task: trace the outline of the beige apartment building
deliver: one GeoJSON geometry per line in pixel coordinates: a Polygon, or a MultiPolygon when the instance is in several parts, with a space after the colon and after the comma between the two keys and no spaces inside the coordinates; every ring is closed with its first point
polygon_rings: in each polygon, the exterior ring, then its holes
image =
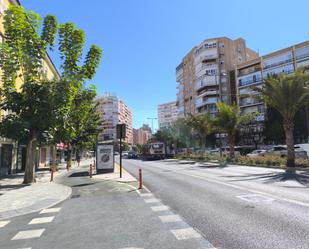
{"type": "Polygon", "coordinates": [[[136,145],[143,145],[147,144],[148,141],[152,136],[151,128],[148,125],[144,124],[141,128],[137,129],[133,129],[133,144],[136,145]]]}
{"type": "MultiPolygon", "coordinates": [[[[237,100],[237,104],[239,105],[240,109],[243,114],[250,113],[259,113],[256,119],[251,126],[251,133],[262,134],[264,127],[264,123],[266,111],[266,105],[262,101],[255,97],[257,93],[254,88],[262,86],[264,80],[270,76],[282,74],[293,74],[296,70],[309,65],[309,41],[305,41],[305,42],[288,47],[271,53],[240,64],[237,67],[231,75],[234,80],[231,80],[233,86],[235,85],[237,100]]],[[[263,143],[263,137],[260,135],[261,139],[258,143],[263,143]]]]}
{"type": "Polygon", "coordinates": [[[291,46],[257,58],[238,65],[235,71],[237,103],[241,109],[242,113],[248,113],[257,112],[261,114],[258,119],[262,121],[264,120],[265,104],[252,96],[257,93],[252,88],[261,86],[267,77],[284,73],[287,74],[292,74],[298,69],[309,65],[309,41],[307,41],[302,43],[291,46]]]}
{"type": "Polygon", "coordinates": [[[103,131],[99,136],[99,141],[110,140],[117,140],[116,133],[116,125],[122,123],[126,124],[126,137],[125,142],[131,145],[133,144],[133,140],[132,117],[132,112],[124,102],[117,97],[112,95],[106,92],[103,96],[97,98],[96,101],[98,104],[97,111],[100,115],[103,121],[102,125],[103,131]]]}
{"type": "Polygon", "coordinates": [[[159,129],[168,127],[172,125],[178,118],[178,113],[177,102],[175,101],[171,102],[158,105],[158,127],[159,129]]]}
{"type": "Polygon", "coordinates": [[[216,103],[220,101],[231,103],[233,99],[231,93],[232,89],[231,89],[229,73],[232,70],[236,68],[236,65],[258,57],[258,54],[252,50],[246,47],[245,39],[239,38],[235,40],[225,37],[220,37],[218,38],[212,38],[204,40],[202,43],[192,49],[183,59],[176,69],[176,81],[178,82],[177,91],[177,99],[178,113],[179,117],[185,117],[188,113],[195,114],[204,112],[208,112],[213,115],[217,112],[216,103]]]}

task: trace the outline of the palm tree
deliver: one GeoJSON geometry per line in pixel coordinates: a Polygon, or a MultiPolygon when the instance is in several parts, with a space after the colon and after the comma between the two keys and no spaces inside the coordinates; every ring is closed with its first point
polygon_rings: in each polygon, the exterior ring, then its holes
{"type": "Polygon", "coordinates": [[[213,121],[213,128],[219,132],[227,133],[229,142],[230,151],[229,152],[229,156],[232,158],[236,157],[235,156],[235,141],[237,130],[238,132],[242,124],[248,123],[253,119],[254,119],[255,114],[249,114],[241,115],[239,107],[235,105],[229,105],[225,103],[221,102],[217,102],[217,107],[218,111],[214,120],[213,121]]]}
{"type": "Polygon", "coordinates": [[[201,147],[204,148],[205,148],[206,139],[207,135],[209,135],[211,131],[211,122],[210,117],[208,113],[205,113],[201,114],[194,116],[192,114],[188,114],[191,116],[186,121],[189,126],[195,131],[197,132],[201,140],[200,139],[201,147]]]}
{"type": "Polygon", "coordinates": [[[294,127],[294,121],[296,113],[300,110],[300,108],[309,104],[309,89],[305,87],[305,86],[309,80],[309,75],[299,71],[292,75],[281,75],[269,78],[265,82],[262,88],[255,89],[260,93],[261,97],[267,105],[275,109],[280,113],[283,118],[283,127],[284,129],[287,147],[287,167],[294,167],[295,165],[294,139],[293,135],[294,127]]]}

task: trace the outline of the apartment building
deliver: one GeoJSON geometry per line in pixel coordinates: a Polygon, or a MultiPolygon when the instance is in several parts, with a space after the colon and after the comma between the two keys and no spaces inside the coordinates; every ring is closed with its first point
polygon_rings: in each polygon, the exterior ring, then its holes
{"type": "Polygon", "coordinates": [[[133,144],[136,145],[143,145],[147,144],[148,141],[152,136],[151,128],[148,125],[144,124],[141,128],[137,129],[133,129],[133,144]]]}
{"type": "Polygon", "coordinates": [[[178,110],[177,103],[178,102],[174,101],[172,102],[161,104],[158,107],[158,125],[159,129],[163,128],[168,127],[175,122],[178,118],[178,110]]]}
{"type": "MultiPolygon", "coordinates": [[[[22,171],[25,169],[26,159],[26,145],[20,145],[18,146],[16,141],[2,137],[0,137],[0,176],[8,174],[16,173],[18,171],[22,171]]],[[[4,41],[4,34],[5,32],[3,22],[4,13],[7,8],[11,5],[21,5],[18,0],[0,0],[0,42],[4,41]]],[[[42,69],[42,73],[49,79],[58,78],[60,77],[57,70],[48,54],[46,54],[46,58],[43,62],[42,69]]],[[[38,157],[39,159],[38,166],[45,166],[49,163],[51,155],[51,150],[49,146],[42,145],[38,152],[38,157]]],[[[16,81],[16,86],[19,90],[23,84],[22,77],[18,77],[16,81]]],[[[0,117],[7,115],[7,112],[1,111],[0,117]]],[[[3,83],[0,81],[0,85],[3,83]]]]}
{"type": "Polygon", "coordinates": [[[192,49],[183,59],[176,69],[176,81],[178,82],[177,91],[177,102],[179,117],[184,117],[189,113],[194,114],[208,112],[213,115],[217,112],[216,103],[220,101],[231,103],[232,99],[229,72],[237,67],[235,65],[258,57],[258,54],[252,50],[246,47],[245,39],[239,38],[235,40],[225,37],[220,37],[218,38],[212,38],[204,40],[202,43],[192,49]]]}
{"type": "Polygon", "coordinates": [[[265,104],[257,99],[252,95],[256,94],[252,88],[262,86],[263,80],[270,76],[284,73],[287,74],[291,74],[300,68],[309,65],[309,41],[307,41],[302,43],[291,46],[257,58],[238,65],[235,71],[236,75],[236,89],[237,101],[242,113],[247,113],[258,112],[261,114],[257,119],[264,122],[265,104]]]}
{"type": "Polygon", "coordinates": [[[126,135],[125,142],[131,145],[133,144],[133,140],[132,117],[132,113],[125,103],[117,97],[110,94],[110,93],[106,93],[102,96],[97,98],[96,100],[98,104],[97,110],[101,117],[103,121],[102,125],[103,131],[99,136],[99,141],[110,140],[117,140],[116,133],[116,125],[120,123],[126,124],[126,135]]]}

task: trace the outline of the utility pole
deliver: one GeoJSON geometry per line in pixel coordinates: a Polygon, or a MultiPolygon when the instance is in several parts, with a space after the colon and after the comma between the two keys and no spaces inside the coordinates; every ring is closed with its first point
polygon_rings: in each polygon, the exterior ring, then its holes
{"type": "Polygon", "coordinates": [[[153,121],[159,119],[157,118],[151,117],[153,118],[146,118],[150,120],[151,120],[152,129],[152,133],[154,133],[153,122],[153,121]]]}

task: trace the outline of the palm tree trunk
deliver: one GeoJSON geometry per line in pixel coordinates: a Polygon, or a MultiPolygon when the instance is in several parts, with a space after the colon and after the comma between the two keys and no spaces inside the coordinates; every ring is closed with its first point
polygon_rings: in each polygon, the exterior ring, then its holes
{"type": "Polygon", "coordinates": [[[233,134],[229,134],[229,147],[230,151],[229,155],[230,153],[230,158],[234,158],[235,156],[235,135],[233,134]]]}
{"type": "Polygon", "coordinates": [[[36,137],[34,132],[31,132],[31,137],[27,145],[26,163],[25,168],[24,178],[23,183],[26,184],[32,183],[35,182],[35,165],[34,156],[36,144],[36,137]]]}
{"type": "Polygon", "coordinates": [[[287,167],[295,167],[295,159],[294,142],[293,132],[294,130],[294,126],[293,122],[288,121],[284,121],[284,129],[286,138],[287,150],[287,167]]]}

